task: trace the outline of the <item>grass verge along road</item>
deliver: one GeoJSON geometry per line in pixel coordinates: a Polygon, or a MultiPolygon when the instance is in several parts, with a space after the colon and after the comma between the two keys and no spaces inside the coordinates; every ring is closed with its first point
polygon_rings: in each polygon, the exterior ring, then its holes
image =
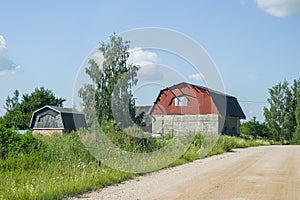
{"type": "Polygon", "coordinates": [[[99,192],[94,192],[83,195],[89,199],[123,199],[121,200],[138,199],[142,200],[151,199],[179,199],[183,200],[192,199],[253,199],[297,199],[300,195],[300,146],[262,146],[243,149],[237,149],[231,152],[202,159],[176,167],[166,169],[139,177],[121,184],[104,188],[99,192]]]}

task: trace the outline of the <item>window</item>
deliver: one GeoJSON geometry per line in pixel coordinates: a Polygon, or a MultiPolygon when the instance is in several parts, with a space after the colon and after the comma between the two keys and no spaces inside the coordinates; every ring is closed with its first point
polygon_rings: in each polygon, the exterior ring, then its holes
{"type": "Polygon", "coordinates": [[[187,96],[183,95],[182,96],[176,97],[175,98],[175,103],[174,101],[175,105],[176,106],[187,106],[188,99],[187,96]]]}

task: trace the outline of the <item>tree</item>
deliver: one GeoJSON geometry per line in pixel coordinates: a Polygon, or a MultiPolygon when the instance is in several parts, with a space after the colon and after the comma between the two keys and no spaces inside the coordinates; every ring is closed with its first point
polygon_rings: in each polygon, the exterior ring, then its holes
{"type": "Polygon", "coordinates": [[[293,99],[294,99],[292,92],[289,88],[287,88],[285,96],[285,107],[283,111],[283,118],[282,131],[281,129],[283,139],[288,141],[292,140],[294,132],[295,132],[296,124],[295,111],[295,107],[293,99]]]}
{"type": "Polygon", "coordinates": [[[241,125],[241,135],[247,136],[251,136],[255,139],[260,137],[261,138],[267,138],[269,137],[267,128],[265,124],[266,123],[261,123],[255,119],[257,118],[255,117],[254,116],[251,120],[242,124],[241,125]]]}
{"type": "Polygon", "coordinates": [[[290,141],[294,140],[294,136],[298,138],[297,133],[298,131],[300,139],[300,111],[298,107],[300,106],[300,99],[299,95],[300,89],[300,79],[298,80],[294,80],[293,85],[290,86],[288,82],[285,81],[276,85],[269,90],[270,97],[268,99],[270,106],[269,108],[264,108],[264,113],[267,126],[271,135],[271,139],[282,141],[290,141]],[[299,129],[299,131],[296,130],[299,129]]]}
{"type": "Polygon", "coordinates": [[[298,90],[296,94],[296,98],[297,102],[295,111],[296,125],[295,132],[293,137],[294,143],[300,144],[300,90],[298,90]]]}
{"type": "Polygon", "coordinates": [[[16,108],[19,104],[19,91],[17,90],[15,90],[14,95],[11,99],[10,96],[7,97],[4,108],[6,109],[6,112],[8,112],[16,108]]]}
{"type": "Polygon", "coordinates": [[[45,87],[41,87],[36,89],[30,94],[24,94],[21,100],[19,100],[19,93],[17,89],[14,93],[14,97],[12,98],[8,97],[6,101],[5,108],[7,112],[6,113],[3,118],[4,123],[7,128],[22,129],[28,129],[32,114],[36,110],[46,105],[59,106],[63,106],[64,99],[55,97],[54,93],[50,90],[43,88],[45,87]]]}
{"type": "MultiPolygon", "coordinates": [[[[85,84],[79,91],[79,96],[82,98],[84,110],[87,116],[88,125],[91,125],[95,120],[94,118],[96,115],[97,121],[100,125],[104,121],[116,119],[117,121],[121,120],[123,122],[127,119],[123,113],[127,113],[135,122],[137,118],[135,115],[135,102],[131,90],[133,86],[137,84],[137,78],[136,78],[139,67],[128,62],[129,52],[129,41],[125,41],[119,36],[114,34],[110,37],[110,41],[106,43],[104,42],[101,43],[99,49],[104,58],[102,67],[93,59],[89,60],[89,67],[86,68],[86,74],[88,74],[93,84],[85,84]]],[[[125,128],[128,124],[125,121],[125,128]]]]}
{"type": "Polygon", "coordinates": [[[264,113],[266,124],[269,130],[272,135],[272,139],[277,140],[282,140],[282,131],[284,120],[284,119],[286,112],[286,94],[288,90],[288,85],[289,85],[287,81],[282,82],[284,83],[280,83],[274,86],[270,89],[269,90],[270,97],[268,99],[269,105],[270,103],[270,107],[269,109],[265,107],[264,109],[264,113]]]}

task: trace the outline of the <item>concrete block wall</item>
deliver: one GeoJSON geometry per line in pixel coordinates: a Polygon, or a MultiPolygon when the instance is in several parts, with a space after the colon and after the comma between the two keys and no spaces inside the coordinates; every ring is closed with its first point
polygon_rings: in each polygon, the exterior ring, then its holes
{"type": "Polygon", "coordinates": [[[222,132],[223,134],[232,135],[236,135],[236,136],[240,135],[240,119],[236,117],[226,117],[225,120],[224,126],[222,132]]]}
{"type": "Polygon", "coordinates": [[[152,124],[152,133],[161,133],[163,128],[165,134],[174,134],[174,136],[184,135],[190,133],[197,134],[201,133],[202,134],[215,134],[220,132],[219,123],[219,115],[215,114],[199,115],[191,115],[185,114],[187,115],[153,115],[152,124]]]}

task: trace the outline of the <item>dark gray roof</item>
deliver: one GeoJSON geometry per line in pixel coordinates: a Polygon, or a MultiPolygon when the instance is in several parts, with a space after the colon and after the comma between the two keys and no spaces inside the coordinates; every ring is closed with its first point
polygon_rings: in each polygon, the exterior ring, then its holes
{"type": "Polygon", "coordinates": [[[51,107],[52,109],[57,111],[61,113],[73,113],[73,114],[77,113],[82,114],[80,112],[73,108],[68,108],[56,106],[51,106],[47,105],[47,107],[51,107]]]}
{"type": "Polygon", "coordinates": [[[64,126],[65,129],[69,129],[70,130],[74,129],[78,130],[80,128],[86,128],[87,126],[84,115],[79,113],[71,113],[63,112],[65,113],[61,113],[64,126]]]}
{"type": "MultiPolygon", "coordinates": [[[[44,114],[46,113],[52,115],[51,112],[54,113],[58,113],[54,115],[59,115],[61,116],[61,118],[63,126],[64,129],[73,130],[77,130],[80,128],[87,128],[87,126],[84,114],[79,112],[76,110],[72,108],[67,108],[55,106],[51,106],[47,105],[33,112],[33,113],[30,125],[31,128],[35,127],[35,123],[38,123],[37,118],[38,115],[44,114]]],[[[54,127],[42,127],[45,128],[56,128],[54,127]]]]}
{"type": "Polygon", "coordinates": [[[238,117],[242,119],[246,119],[246,117],[243,111],[236,98],[232,96],[226,95],[219,93],[217,93],[213,91],[209,91],[210,94],[213,100],[221,115],[226,116],[238,117]]]}

